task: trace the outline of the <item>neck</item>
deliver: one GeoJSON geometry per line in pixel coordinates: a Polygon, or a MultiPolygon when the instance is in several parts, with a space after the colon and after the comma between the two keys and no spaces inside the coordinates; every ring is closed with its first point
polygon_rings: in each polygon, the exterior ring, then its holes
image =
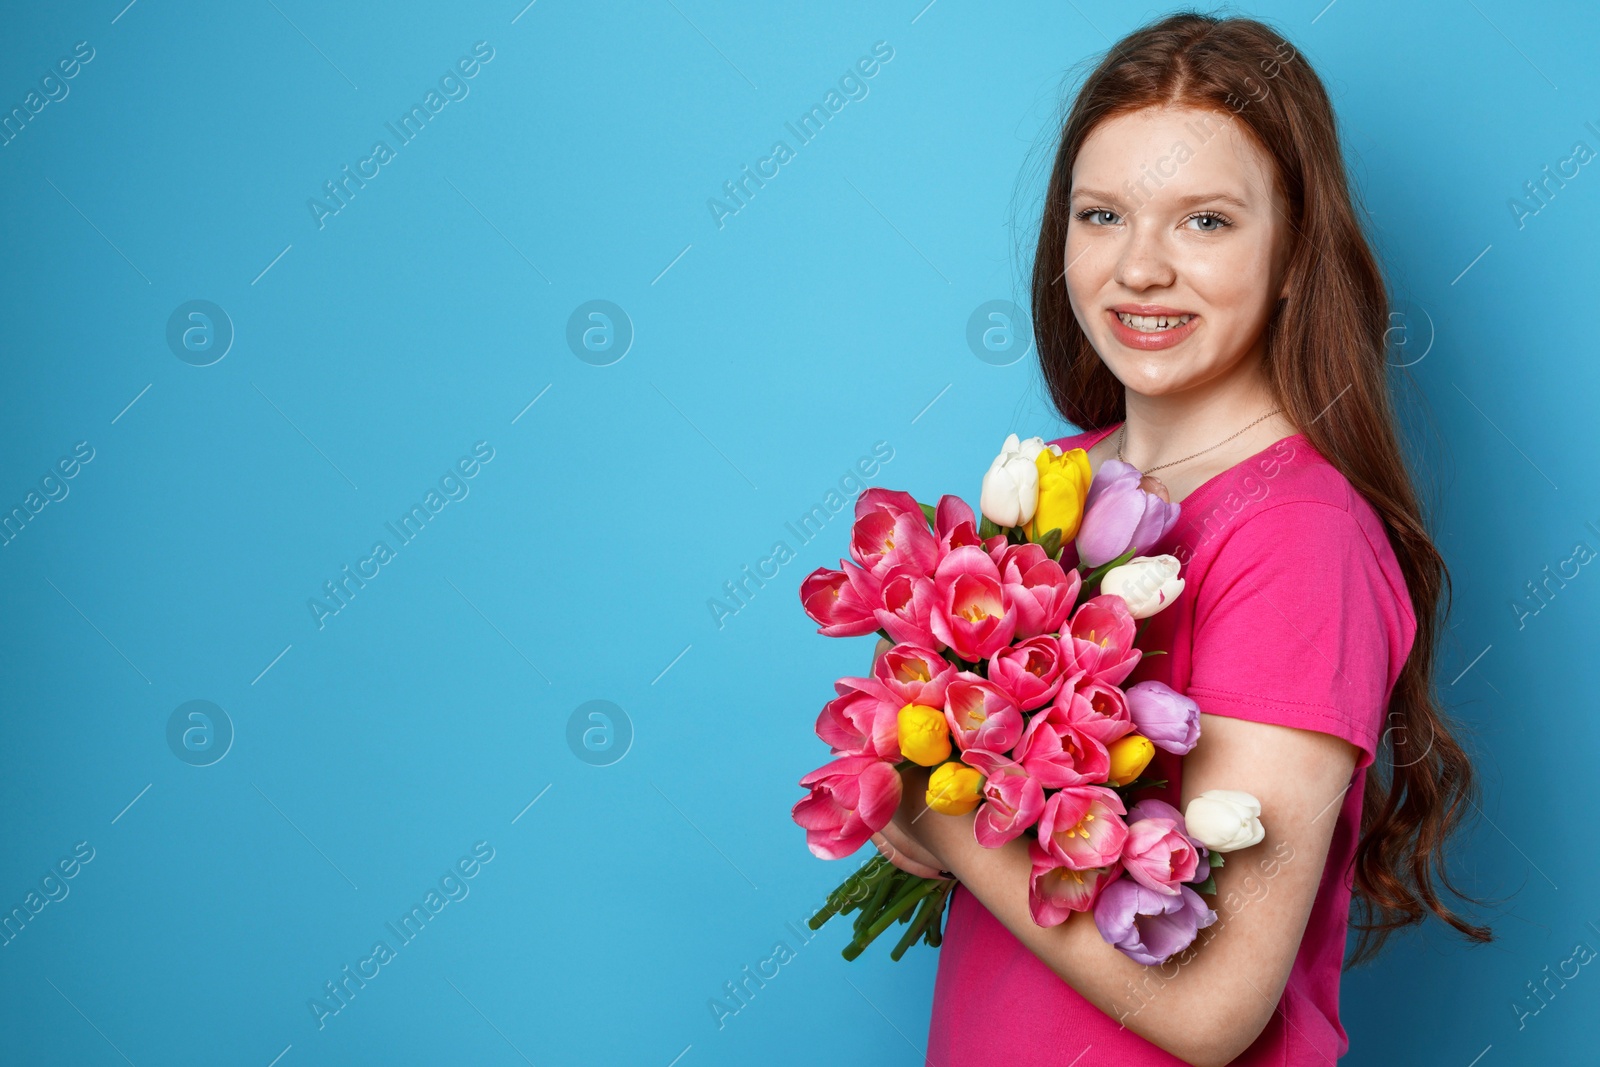
{"type": "MultiPolygon", "coordinates": [[[[1147,468],[1212,448],[1280,405],[1274,399],[1258,359],[1246,359],[1237,373],[1172,394],[1149,395],[1125,390],[1126,417],[1123,444],[1123,458],[1147,468]]],[[[1218,449],[1192,461],[1199,466],[1219,455],[1228,456],[1245,447],[1244,456],[1263,446],[1248,447],[1251,442],[1275,440],[1295,431],[1282,412],[1258,423],[1218,449]]],[[[1186,469],[1187,465],[1172,468],[1174,473],[1186,469]]]]}

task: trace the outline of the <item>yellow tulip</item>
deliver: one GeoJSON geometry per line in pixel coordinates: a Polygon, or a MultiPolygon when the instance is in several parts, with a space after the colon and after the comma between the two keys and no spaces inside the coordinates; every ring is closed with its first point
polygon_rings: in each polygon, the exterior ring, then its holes
{"type": "Polygon", "coordinates": [[[898,713],[898,742],[903,757],[923,766],[932,766],[947,760],[951,752],[949,729],[943,710],[923,705],[907,704],[898,713]]]}
{"type": "Polygon", "coordinates": [[[1130,733],[1109,746],[1110,768],[1108,781],[1113,785],[1124,786],[1138,778],[1152,760],[1155,748],[1151,741],[1142,735],[1130,733]]]}
{"type": "Polygon", "coordinates": [[[1047,447],[1039,452],[1035,460],[1039,476],[1037,508],[1028,529],[1030,539],[1035,539],[1054,528],[1060,528],[1063,544],[1076,537],[1082,520],[1085,502],[1092,476],[1087,452],[1080,448],[1069,449],[1058,456],[1047,447]]]}
{"type": "Polygon", "coordinates": [[[931,809],[944,814],[961,815],[969,813],[979,804],[984,778],[977,770],[961,762],[948,762],[940,765],[930,775],[926,796],[926,804],[931,809]]]}

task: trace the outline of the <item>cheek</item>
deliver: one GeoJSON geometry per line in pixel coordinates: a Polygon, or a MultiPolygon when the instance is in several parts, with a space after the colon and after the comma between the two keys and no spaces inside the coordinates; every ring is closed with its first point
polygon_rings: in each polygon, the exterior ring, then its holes
{"type": "Polygon", "coordinates": [[[1113,254],[1094,247],[1093,242],[1075,239],[1070,230],[1062,266],[1070,265],[1064,276],[1069,304],[1085,328],[1093,328],[1094,324],[1084,318],[1086,310],[1092,311],[1098,306],[1097,299],[1107,284],[1114,261],[1113,254]]]}
{"type": "Polygon", "coordinates": [[[1241,250],[1243,254],[1212,257],[1191,264],[1186,272],[1190,285],[1210,309],[1219,332],[1230,334],[1250,331],[1264,319],[1266,310],[1271,302],[1268,297],[1270,270],[1268,261],[1254,252],[1241,250]]]}

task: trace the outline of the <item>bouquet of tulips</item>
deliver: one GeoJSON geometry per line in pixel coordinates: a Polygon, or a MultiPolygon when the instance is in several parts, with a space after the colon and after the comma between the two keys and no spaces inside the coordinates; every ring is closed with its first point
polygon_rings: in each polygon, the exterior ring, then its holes
{"type": "MultiPolygon", "coordinates": [[[[932,507],[903,492],[871,487],[857,498],[848,561],[812,572],[799,588],[805,611],[828,637],[878,634],[892,643],[866,677],[841,678],[815,724],[834,759],[798,782],[810,792],[791,810],[813,853],[824,860],[847,857],[892,820],[902,798],[901,770],[914,764],[931,768],[925,804],[933,812],[974,816],[975,838],[990,849],[1025,836],[1032,862],[1028,901],[1034,923],[1050,927],[1091,908],[1102,937],[1139,963],[1156,964],[1185,949],[1217,915],[1206,903],[1222,853],[1258,843],[1264,834],[1254,796],[1218,789],[1196,797],[1184,811],[1139,793],[1167,783],[1145,776],[1157,749],[1185,755],[1199,740],[1199,710],[1195,702],[1155,679],[1124,685],[1144,654],[1136,645],[1139,623],[1173,602],[1185,586],[1176,557],[1139,555],[1164,537],[1180,513],[1161,487],[1128,464],[1109,459],[1092,472],[1086,452],[1010,435],[982,481],[979,520],[960,498],[946,494],[932,507]]],[[[809,923],[815,930],[834,915],[859,911],[844,957],[852,960],[893,923],[910,924],[890,956],[897,961],[917,939],[939,946],[943,911],[956,880],[913,876],[877,855],[844,881],[809,923]]]]}

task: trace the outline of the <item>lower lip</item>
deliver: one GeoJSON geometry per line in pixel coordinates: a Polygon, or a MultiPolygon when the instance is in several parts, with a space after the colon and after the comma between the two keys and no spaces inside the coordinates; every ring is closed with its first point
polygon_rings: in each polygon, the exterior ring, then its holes
{"type": "Polygon", "coordinates": [[[1125,346],[1141,350],[1160,350],[1179,344],[1195,331],[1200,320],[1198,315],[1192,317],[1183,325],[1158,331],[1145,332],[1134,329],[1124,324],[1116,312],[1108,310],[1112,330],[1117,339],[1125,346]]]}

